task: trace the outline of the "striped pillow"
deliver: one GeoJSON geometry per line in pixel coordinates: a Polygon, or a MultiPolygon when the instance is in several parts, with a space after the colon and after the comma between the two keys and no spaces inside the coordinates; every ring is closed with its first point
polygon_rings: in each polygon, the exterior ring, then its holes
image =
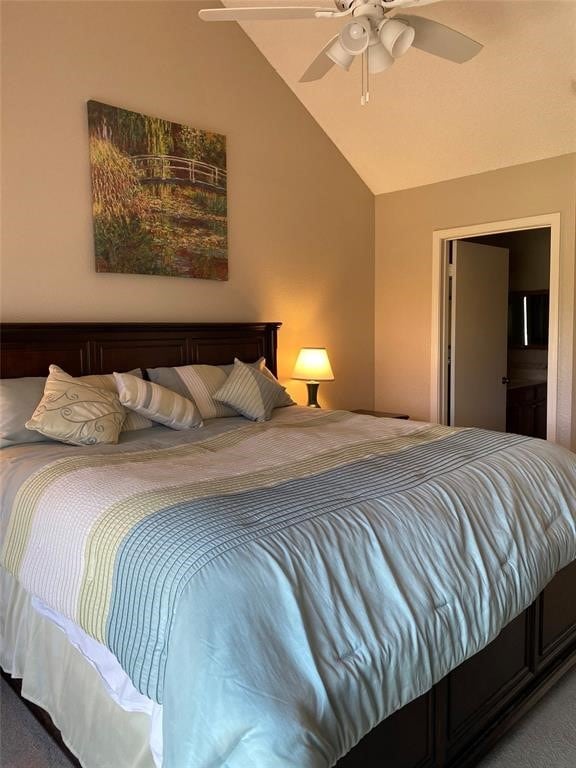
{"type": "MultiPolygon", "coordinates": [[[[249,363],[248,365],[255,368],[270,379],[279,384],[278,380],[274,374],[266,367],[266,361],[264,357],[260,357],[259,360],[253,363],[249,363]]],[[[281,392],[278,393],[277,401],[274,407],[284,407],[294,405],[296,404],[284,387],[281,385],[281,392]]],[[[229,376],[234,366],[232,363],[231,365],[220,366],[224,369],[229,376]]]]}
{"type": "Polygon", "coordinates": [[[231,416],[237,416],[235,411],[216,401],[213,396],[227,380],[227,373],[222,367],[209,365],[188,365],[180,367],[148,369],[148,374],[151,381],[195,402],[202,419],[231,416]]]}
{"type": "Polygon", "coordinates": [[[176,430],[182,430],[202,426],[201,417],[194,403],[190,400],[153,382],[147,382],[129,374],[113,373],[118,390],[120,401],[125,407],[145,416],[152,420],[176,430]]]}
{"type": "Polygon", "coordinates": [[[224,384],[214,395],[214,399],[231,407],[245,417],[258,422],[269,420],[278,398],[284,391],[280,384],[274,381],[254,367],[236,360],[232,372],[224,384]]]}
{"type": "MultiPolygon", "coordinates": [[[[228,407],[214,398],[215,393],[223,386],[234,367],[234,364],[219,366],[196,364],[169,368],[163,367],[146,370],[150,380],[194,401],[203,419],[238,415],[236,411],[228,407]]],[[[246,365],[259,371],[277,384],[280,389],[275,407],[294,405],[293,401],[285,390],[280,386],[272,373],[265,367],[265,360],[262,356],[258,361],[246,365]]]]}

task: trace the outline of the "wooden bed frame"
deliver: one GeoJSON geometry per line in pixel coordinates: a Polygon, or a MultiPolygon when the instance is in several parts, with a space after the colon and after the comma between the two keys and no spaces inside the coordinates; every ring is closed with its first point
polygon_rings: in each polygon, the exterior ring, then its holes
{"type": "MultiPolygon", "coordinates": [[[[346,756],[338,762],[337,768],[368,768],[382,765],[388,768],[471,768],[522,715],[561,677],[576,664],[576,565],[575,561],[560,572],[531,606],[508,625],[490,645],[457,668],[428,692],[389,717],[369,734],[346,756]]],[[[0,375],[7,378],[46,375],[49,363],[56,363],[72,375],[125,371],[137,367],[173,366],[194,363],[219,364],[231,363],[235,356],[249,362],[264,356],[270,369],[275,373],[278,323],[199,323],[187,324],[97,323],[63,324],[9,323],[1,327],[0,375]]]]}
{"type": "Polygon", "coordinates": [[[277,373],[277,332],[282,323],[199,323],[187,324],[165,323],[78,323],[7,323],[0,327],[0,378],[47,375],[49,363],[55,363],[74,376],[126,371],[136,368],[168,367],[197,363],[217,365],[231,363],[236,357],[250,363],[263,356],[273,373],[277,373]]]}

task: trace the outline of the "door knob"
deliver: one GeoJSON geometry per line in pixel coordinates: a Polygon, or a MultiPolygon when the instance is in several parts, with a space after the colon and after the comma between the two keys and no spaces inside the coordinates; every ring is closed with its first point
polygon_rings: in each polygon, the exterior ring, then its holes
{"type": "Polygon", "coordinates": [[[506,385],[510,383],[510,379],[506,376],[503,376],[501,380],[502,384],[506,384],[506,385]]]}

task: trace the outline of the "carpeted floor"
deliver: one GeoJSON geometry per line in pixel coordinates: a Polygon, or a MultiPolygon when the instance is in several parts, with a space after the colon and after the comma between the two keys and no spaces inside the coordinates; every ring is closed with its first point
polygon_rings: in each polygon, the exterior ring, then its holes
{"type": "MultiPolygon", "coordinates": [[[[576,768],[576,669],[552,689],[548,694],[482,762],[478,768],[576,768]]],[[[71,764],[3,680],[0,680],[0,768],[71,768],[71,764]]],[[[126,768],[120,765],[109,768],[126,768]]]]}
{"type": "Polygon", "coordinates": [[[576,768],[576,670],[572,670],[570,674],[558,683],[535,707],[489,754],[477,768],[576,768]]]}
{"type": "Polygon", "coordinates": [[[0,768],[72,768],[72,764],[7,684],[4,680],[0,678],[0,768]]]}

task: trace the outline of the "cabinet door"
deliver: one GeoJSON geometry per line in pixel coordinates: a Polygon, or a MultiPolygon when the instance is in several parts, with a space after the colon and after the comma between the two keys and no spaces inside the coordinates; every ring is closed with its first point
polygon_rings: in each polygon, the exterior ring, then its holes
{"type": "Polygon", "coordinates": [[[506,431],[518,434],[545,439],[547,432],[547,385],[545,384],[531,385],[509,390],[507,394],[506,423],[506,431]]]}
{"type": "Polygon", "coordinates": [[[533,420],[533,412],[530,406],[532,404],[534,397],[533,387],[519,387],[507,391],[506,427],[508,432],[532,436],[534,423],[533,420]]]}
{"type": "Polygon", "coordinates": [[[534,418],[534,436],[542,439],[546,439],[547,433],[547,384],[540,384],[535,387],[534,418]]]}
{"type": "Polygon", "coordinates": [[[531,434],[526,430],[531,430],[532,424],[531,415],[526,412],[526,406],[522,404],[509,399],[507,404],[506,417],[506,431],[510,433],[519,434],[531,434]]]}

